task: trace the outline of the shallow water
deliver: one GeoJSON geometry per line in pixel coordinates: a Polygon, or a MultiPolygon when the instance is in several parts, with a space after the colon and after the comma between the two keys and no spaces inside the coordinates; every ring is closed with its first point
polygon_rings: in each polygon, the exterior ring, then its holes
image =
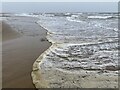
{"type": "MultiPolygon", "coordinates": [[[[94,13],[68,13],[70,14],[65,15],[67,14],[43,14],[39,16],[40,21],[37,22],[40,24],[40,25],[48,30],[48,34],[47,37],[49,41],[57,45],[57,46],[53,47],[56,49],[51,50],[51,51],[48,55],[47,53],[46,59],[48,58],[51,60],[44,60],[48,62],[44,62],[47,63],[52,60],[52,61],[56,60],[58,61],[57,63],[61,61],[61,60],[65,62],[71,61],[73,61],[73,63],[67,63],[69,65],[77,65],[75,64],[74,63],[74,61],[78,61],[77,64],[79,66],[81,66],[81,68],[86,67],[90,69],[92,68],[97,69],[105,69],[106,65],[110,65],[111,64],[117,67],[118,62],[117,58],[118,36],[118,31],[117,24],[118,20],[117,18],[117,14],[108,14],[102,13],[104,14],[94,13]],[[100,59],[99,60],[99,56],[102,58],[100,59]],[[104,56],[101,56],[99,55],[103,55],[104,56]],[[85,60],[83,59],[87,59],[88,60],[85,60]],[[81,64],[82,61],[83,60],[83,64],[82,62],[81,64]]],[[[56,64],[55,62],[55,66],[60,66],[56,64]]]]}

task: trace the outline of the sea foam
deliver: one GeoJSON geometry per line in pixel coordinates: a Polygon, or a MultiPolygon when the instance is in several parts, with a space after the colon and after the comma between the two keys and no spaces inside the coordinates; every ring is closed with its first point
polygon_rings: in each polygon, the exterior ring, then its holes
{"type": "Polygon", "coordinates": [[[80,20],[86,23],[77,22],[77,23],[70,20],[69,20],[68,16],[61,16],[39,15],[38,17],[39,19],[38,24],[40,25],[47,30],[48,30],[47,37],[48,41],[52,43],[51,47],[48,49],[41,55],[38,58],[35,62],[33,66],[33,70],[32,74],[33,82],[37,88],[87,88],[85,87],[91,88],[89,87],[95,88],[118,87],[118,80],[117,82],[119,66],[118,65],[118,32],[115,32],[116,25],[117,21],[116,19],[104,20],[109,18],[102,18],[102,21],[97,19],[93,20],[86,18],[86,14],[84,18],[78,18],[78,16],[72,14],[72,18],[80,20]],[[87,82],[91,82],[91,85],[86,86],[87,82]],[[111,20],[113,25],[115,26],[111,25],[111,20]],[[100,82],[95,82],[95,81],[99,81],[100,82]]]}

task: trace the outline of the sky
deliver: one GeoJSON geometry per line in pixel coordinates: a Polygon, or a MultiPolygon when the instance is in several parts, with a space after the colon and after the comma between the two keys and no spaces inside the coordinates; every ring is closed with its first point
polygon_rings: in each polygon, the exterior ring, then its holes
{"type": "Polygon", "coordinates": [[[24,13],[39,12],[117,12],[118,10],[118,3],[116,2],[9,2],[5,1],[3,2],[2,3],[2,12],[18,13],[24,13]]]}

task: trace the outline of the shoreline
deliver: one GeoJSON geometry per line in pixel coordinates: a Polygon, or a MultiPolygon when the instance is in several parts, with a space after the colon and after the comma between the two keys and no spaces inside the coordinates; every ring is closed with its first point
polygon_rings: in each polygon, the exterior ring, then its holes
{"type": "MultiPolygon", "coordinates": [[[[117,68],[110,68],[113,66],[108,66],[108,68],[106,68],[106,71],[103,67],[103,69],[79,69],[80,71],[78,75],[77,74],[73,74],[77,71],[73,71],[69,69],[73,69],[78,68],[80,67],[71,68],[73,67],[68,67],[68,69],[62,68],[62,66],[59,70],[57,66],[52,68],[52,64],[50,63],[54,63],[54,59],[53,62],[48,59],[48,63],[45,59],[46,58],[47,60],[47,54],[49,59],[49,52],[53,51],[54,52],[55,47],[60,45],[58,44],[60,43],[55,43],[51,41],[51,40],[47,38],[49,42],[53,43],[52,44],[49,48],[40,55],[36,60],[33,65],[33,70],[31,74],[31,75],[33,79],[33,83],[34,83],[36,88],[55,88],[62,87],[68,88],[71,84],[71,88],[75,87],[80,88],[98,88],[115,88],[119,87],[117,85],[118,80],[117,79],[118,77],[114,75],[114,72],[117,76],[117,68]],[[63,83],[62,82],[68,83],[62,86],[63,83]],[[68,77],[72,78],[74,80],[69,79],[68,77]],[[78,82],[78,81],[80,82],[75,84],[74,82],[78,82]],[[74,77],[75,78],[78,77],[75,81],[74,77]],[[106,73],[102,75],[101,74],[101,73],[106,73]],[[54,86],[55,84],[57,86],[55,87],[54,86]],[[47,64],[48,66],[48,67],[46,66],[47,64]],[[105,70],[105,72],[101,72],[104,71],[105,70]],[[46,75],[46,76],[43,75],[47,74],[46,75]],[[80,81],[78,79],[79,77],[80,81]],[[91,83],[90,84],[90,85],[87,84],[91,83]],[[103,83],[104,85],[101,84],[103,83]],[[95,73],[95,77],[94,75],[95,73]],[[58,80],[59,78],[59,82],[58,80]],[[68,72],[70,73],[67,73],[68,72]],[[111,74],[113,75],[110,75],[111,74]],[[82,82],[84,83],[81,83],[82,82]],[[53,84],[53,87],[52,85],[53,84]],[[80,85],[82,86],[79,86],[80,85]]],[[[102,45],[106,46],[106,45],[111,47],[113,43],[114,44],[116,45],[113,45],[113,48],[117,47],[117,41],[112,41],[114,42],[109,41],[111,42],[107,42],[89,43],[83,43],[79,45],[82,46],[85,46],[83,45],[90,46],[96,46],[99,50],[96,52],[99,52],[102,46],[102,45]]],[[[52,33],[45,29],[48,31],[47,34],[52,33]]],[[[107,53],[108,53],[106,48],[105,47],[106,52],[107,53]]],[[[118,52],[116,50],[116,48],[114,52],[118,52]]],[[[100,55],[104,57],[101,53],[100,55]]],[[[67,58],[65,57],[63,56],[63,58],[67,58]]]]}
{"type": "Polygon", "coordinates": [[[44,55],[49,52],[52,47],[53,48],[54,47],[54,43],[52,43],[51,41],[49,41],[49,39],[47,38],[47,35],[48,35],[49,31],[46,28],[43,27],[38,23],[39,22],[39,20],[37,22],[38,25],[46,30],[46,38],[50,44],[51,43],[51,46],[50,47],[48,47],[48,49],[45,50],[42,54],[39,55],[39,57],[35,60],[35,62],[33,63],[33,68],[32,68],[31,77],[32,77],[33,83],[35,85],[36,88],[40,88],[41,87],[41,88],[48,88],[48,86],[47,83],[45,82],[45,80],[43,80],[42,78],[37,78],[37,77],[42,77],[40,75],[41,75],[39,71],[40,68],[39,67],[40,67],[40,63],[42,63],[42,58],[44,58],[44,55]],[[40,87],[39,85],[41,85],[40,87]],[[40,84],[40,83],[42,83],[40,84]]]}
{"type": "MultiPolygon", "coordinates": [[[[55,43],[47,37],[47,35],[52,32],[50,32],[45,28],[41,26],[38,22],[39,20],[36,22],[33,23],[37,23],[39,27],[40,27],[46,31],[44,36],[45,38],[38,39],[40,40],[40,42],[46,42],[45,41],[49,42],[50,45],[37,56],[39,57],[34,58],[34,60],[31,66],[33,66],[31,71],[30,72],[30,77],[32,78],[32,82],[36,88],[49,88],[54,87],[54,88],[58,87],[63,88],[69,87],[73,88],[74,87],[81,88],[85,88],[85,87],[89,88],[97,87],[101,88],[103,87],[108,88],[110,84],[111,88],[115,87],[116,89],[117,85],[117,74],[118,72],[114,69],[117,67],[108,66],[106,70],[105,71],[104,67],[101,69],[91,68],[81,68],[79,63],[79,66],[76,65],[65,67],[67,65],[63,63],[64,64],[60,63],[65,61],[63,60],[66,60],[71,63],[74,62],[78,63],[78,61],[67,57],[67,56],[62,50],[63,56],[62,54],[58,54],[58,56],[62,59],[57,58],[57,55],[55,59],[57,59],[56,61],[52,58],[50,57],[55,57],[54,51],[56,50],[60,51],[60,47],[59,43],[55,43]],[[60,65],[60,64],[64,66],[58,67],[58,64],[60,65]],[[55,49],[56,46],[59,49],[55,49]],[[98,82],[99,80],[100,82],[100,83],[98,82]],[[91,85],[86,85],[89,84],[91,85]],[[52,52],[53,50],[53,54],[52,52]],[[71,61],[72,60],[74,61],[71,61]],[[111,74],[113,75],[110,75],[111,74]],[[97,82],[94,82],[95,81],[97,82]],[[82,82],[84,83],[81,83],[82,82]],[[102,85],[103,84],[105,85],[102,85]]],[[[89,43],[91,44],[84,43],[77,46],[80,46],[75,49],[79,48],[78,49],[78,50],[83,46],[85,45],[86,49],[84,49],[84,51],[88,49],[89,49],[94,53],[90,53],[90,56],[88,55],[91,59],[92,57],[94,61],[95,60],[97,55],[101,55],[104,58],[105,57],[109,58],[108,56],[112,50],[114,50],[116,56],[117,50],[116,51],[117,44],[113,45],[111,45],[115,43],[107,42],[102,43],[98,42],[100,43],[89,43]],[[95,52],[93,51],[92,50],[93,47],[97,49],[96,50],[95,52]],[[106,56],[105,56],[101,53],[105,53],[106,56]],[[108,46],[109,46],[109,48],[105,47],[108,46]],[[101,50],[105,50],[106,51],[101,51],[101,50]],[[105,46],[104,47],[104,48],[101,47],[105,46]],[[91,47],[86,47],[89,46],[91,47]],[[110,51],[109,50],[110,48],[110,51]],[[99,52],[100,51],[102,52],[99,52]],[[96,53],[97,51],[97,54],[96,53]]],[[[32,35],[31,35],[31,33],[22,32],[28,38],[30,38],[26,40],[32,39],[34,40],[33,38],[37,39],[39,36],[38,34],[32,35]],[[32,38],[30,37],[32,36],[32,38]]],[[[36,42],[32,42],[33,43],[26,44],[28,45],[32,44],[32,45],[36,44],[36,42]]],[[[88,53],[81,55],[83,56],[87,55],[89,52],[88,53]]],[[[36,51],[35,49],[35,52],[31,51],[33,53],[37,52],[36,51]]],[[[71,48],[67,50],[67,51],[72,49],[71,48]]],[[[30,49],[32,48],[28,48],[28,50],[30,49]]],[[[31,40],[29,41],[30,43],[31,41],[31,40]]],[[[43,45],[44,47],[45,43],[43,45]]],[[[62,47],[61,47],[62,49],[64,48],[62,47]]],[[[100,59],[102,59],[101,56],[100,59]]],[[[22,49],[24,49],[23,47],[22,49]]],[[[86,57],[82,57],[84,58],[86,57]]],[[[23,60],[25,60],[24,58],[23,60]]]]}
{"type": "MultiPolygon", "coordinates": [[[[16,31],[22,34],[22,36],[9,40],[3,41],[3,76],[3,88],[35,88],[32,80],[31,73],[33,64],[38,56],[48,49],[51,45],[51,43],[46,40],[46,36],[47,32],[44,28],[43,29],[40,25],[36,24],[37,19],[34,17],[8,17],[8,18],[7,22],[10,27],[16,31]],[[23,22],[26,20],[28,22],[23,22]],[[30,27],[30,28],[27,26],[28,24],[30,27]],[[11,21],[13,22],[10,22],[11,21]],[[37,33],[39,34],[36,34],[37,33]]],[[[5,29],[3,26],[3,30],[5,29]]],[[[6,34],[5,32],[4,37],[6,34]]],[[[7,35],[6,37],[8,38],[7,35]]]]}

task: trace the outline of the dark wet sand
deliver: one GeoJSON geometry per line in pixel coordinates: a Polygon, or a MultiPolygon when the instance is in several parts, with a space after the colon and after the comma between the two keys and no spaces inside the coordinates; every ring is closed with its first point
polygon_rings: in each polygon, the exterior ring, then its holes
{"type": "Polygon", "coordinates": [[[3,32],[2,31],[3,38],[2,36],[3,41],[7,41],[11,39],[15,39],[20,37],[21,36],[20,33],[17,32],[13,29],[7,24],[4,22],[2,22],[3,32]]]}
{"type": "MultiPolygon", "coordinates": [[[[23,26],[22,32],[21,34],[19,30],[9,27],[11,26],[3,22],[3,28],[2,26],[3,34],[3,45],[2,43],[3,49],[2,59],[3,69],[2,67],[3,73],[3,88],[35,88],[32,82],[31,74],[32,68],[32,66],[34,62],[38,57],[38,56],[46,50],[51,44],[47,41],[42,41],[41,39],[46,37],[46,30],[41,27],[34,22],[30,22],[30,23],[28,21],[26,22],[25,22],[23,26]],[[33,35],[30,35],[24,34],[27,30],[29,33],[30,34],[32,34],[36,32],[37,30],[38,35],[36,34],[32,36],[33,35]],[[31,31],[28,30],[28,25],[30,24],[30,26],[33,25],[31,29],[29,28],[31,31]],[[33,29],[36,28],[37,26],[37,29],[33,29]]],[[[17,25],[19,26],[20,20],[17,21],[19,22],[17,25]]],[[[23,20],[22,18],[21,20],[25,21],[25,16],[23,20]]],[[[16,22],[17,20],[12,21],[14,22],[14,21],[16,22]]],[[[20,19],[20,18],[21,17],[17,18],[18,19],[20,19]]],[[[31,19],[29,18],[27,18],[26,16],[27,19],[31,19]]]]}

